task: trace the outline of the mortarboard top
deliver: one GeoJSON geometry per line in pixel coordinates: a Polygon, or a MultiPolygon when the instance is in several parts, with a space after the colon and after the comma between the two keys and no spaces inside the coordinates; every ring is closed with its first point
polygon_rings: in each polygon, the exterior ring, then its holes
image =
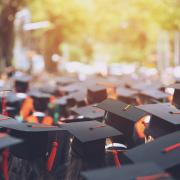
{"type": "Polygon", "coordinates": [[[77,82],[78,82],[78,79],[76,77],[72,77],[68,76],[70,77],[66,76],[61,76],[63,77],[58,77],[56,81],[57,85],[64,86],[77,82]]]}
{"type": "Polygon", "coordinates": [[[122,133],[114,128],[103,123],[101,123],[97,121],[85,121],[83,122],[78,122],[62,124],[62,128],[66,129],[68,131],[80,141],[80,142],[85,143],[99,140],[106,139],[106,138],[115,136],[122,135],[122,133]]]}
{"type": "Polygon", "coordinates": [[[94,85],[90,87],[88,87],[88,90],[93,92],[106,91],[106,88],[100,85],[94,85]]]}
{"type": "Polygon", "coordinates": [[[28,75],[24,74],[22,75],[17,75],[13,76],[13,79],[15,82],[28,83],[31,81],[31,77],[28,75]]]}
{"type": "Polygon", "coordinates": [[[158,104],[150,104],[137,106],[137,108],[141,109],[147,112],[152,115],[149,126],[147,131],[154,137],[158,137],[175,131],[180,130],[180,120],[179,122],[180,116],[180,110],[177,109],[169,103],[160,103],[158,104]]]}
{"type": "Polygon", "coordinates": [[[71,107],[75,105],[79,106],[78,107],[87,105],[86,104],[86,95],[85,91],[77,91],[79,92],[75,92],[68,95],[67,98],[68,103],[70,106],[71,107]]]}
{"type": "Polygon", "coordinates": [[[140,92],[140,94],[148,97],[153,98],[158,100],[165,99],[170,95],[168,94],[156,89],[146,89],[148,90],[144,90],[140,92]]]}
{"type": "Polygon", "coordinates": [[[77,82],[77,83],[70,84],[66,86],[61,87],[60,90],[68,94],[79,91],[81,90],[81,92],[83,88],[85,92],[86,90],[85,84],[81,82],[77,82]]]}
{"type": "Polygon", "coordinates": [[[149,162],[153,162],[160,166],[164,170],[166,170],[174,174],[178,175],[179,174],[180,160],[180,131],[178,131],[161,137],[152,142],[141,145],[127,151],[124,155],[129,161],[129,162],[136,163],[149,162]]]}
{"type": "Polygon", "coordinates": [[[56,86],[50,85],[45,85],[47,86],[43,86],[39,88],[39,90],[40,92],[49,94],[53,95],[57,93],[58,92],[58,88],[56,86]]]}
{"type": "Polygon", "coordinates": [[[148,84],[144,82],[138,82],[140,83],[135,83],[131,88],[135,90],[140,91],[148,89],[152,89],[154,87],[150,84],[148,84]]]}
{"type": "Polygon", "coordinates": [[[158,180],[172,180],[174,179],[160,167],[154,163],[150,162],[147,163],[139,163],[131,165],[125,165],[118,169],[113,167],[112,167],[101,169],[90,171],[85,172],[81,173],[83,177],[85,177],[86,180],[107,180],[111,179],[116,180],[138,180],[138,178],[141,180],[145,180],[147,176],[148,177],[159,177],[158,180]]]}
{"type": "MultiPolygon", "coordinates": [[[[65,129],[56,126],[52,126],[41,124],[30,123],[20,122],[11,118],[6,117],[9,119],[0,121],[0,127],[2,127],[11,130],[10,135],[24,140],[24,143],[20,144],[20,145],[12,147],[11,150],[12,154],[13,154],[18,157],[24,159],[28,159],[39,158],[46,155],[48,145],[53,141],[56,139],[57,133],[64,130],[65,129]]],[[[0,116],[0,119],[5,117],[6,116],[0,116]]]]}
{"type": "Polygon", "coordinates": [[[13,92],[8,92],[5,94],[0,93],[0,108],[2,108],[2,98],[5,97],[6,99],[7,106],[12,107],[14,107],[18,112],[19,110],[21,105],[24,99],[24,98],[18,96],[18,94],[13,92]]]}
{"type": "Polygon", "coordinates": [[[174,88],[175,89],[173,97],[173,105],[177,106],[175,107],[179,109],[180,109],[180,83],[176,83],[176,84],[170,86],[170,88],[174,88]]]}
{"type": "Polygon", "coordinates": [[[133,104],[131,105],[137,104],[137,99],[138,91],[128,88],[123,87],[119,87],[118,89],[117,87],[116,93],[118,97],[118,99],[122,101],[123,102],[127,103],[128,104],[133,104]]]}
{"type": "Polygon", "coordinates": [[[90,105],[90,106],[81,107],[74,110],[72,111],[75,112],[77,114],[82,116],[86,119],[93,120],[102,119],[104,115],[104,111],[95,107],[90,105]]]}
{"type": "Polygon", "coordinates": [[[18,144],[24,141],[21,140],[21,139],[13,137],[5,133],[0,133],[0,150],[5,148],[8,147],[18,144]]]}
{"type": "Polygon", "coordinates": [[[68,123],[62,124],[62,127],[66,129],[68,132],[74,136],[71,146],[71,149],[74,156],[76,156],[80,157],[86,161],[90,166],[93,166],[90,168],[96,168],[94,167],[102,166],[105,156],[105,144],[106,138],[123,135],[120,131],[119,131],[103,123],[101,123],[97,121],[83,121],[85,122],[80,122],[68,123]]]}
{"type": "Polygon", "coordinates": [[[29,83],[31,79],[31,77],[27,75],[18,75],[20,76],[15,76],[13,77],[14,81],[14,83],[15,91],[18,92],[26,93],[27,92],[29,87],[29,83]]]}
{"type": "Polygon", "coordinates": [[[40,99],[43,98],[41,99],[45,98],[43,99],[50,98],[50,94],[45,93],[38,91],[40,90],[34,90],[36,91],[32,91],[27,94],[33,98],[38,98],[40,99]]]}
{"type": "Polygon", "coordinates": [[[122,87],[118,87],[116,91],[117,95],[121,97],[121,96],[124,97],[132,97],[138,94],[139,93],[135,90],[130,89],[128,88],[122,87]]]}
{"type": "Polygon", "coordinates": [[[143,117],[147,115],[148,114],[144,111],[137,108],[133,106],[117,100],[108,99],[98,104],[97,107],[106,111],[106,117],[105,115],[106,121],[106,123],[121,131],[129,142],[129,145],[132,145],[132,138],[134,130],[134,124],[143,117]]]}
{"type": "Polygon", "coordinates": [[[107,98],[107,91],[105,87],[98,85],[94,85],[90,87],[88,87],[87,94],[87,99],[90,104],[102,102],[103,100],[107,98]]]}
{"type": "Polygon", "coordinates": [[[135,122],[140,119],[146,115],[148,114],[144,111],[139,109],[134,106],[129,105],[120,101],[111,99],[107,99],[97,105],[96,107],[97,107],[106,111],[107,112],[109,112],[118,116],[122,118],[124,118],[130,121],[135,122]]]}

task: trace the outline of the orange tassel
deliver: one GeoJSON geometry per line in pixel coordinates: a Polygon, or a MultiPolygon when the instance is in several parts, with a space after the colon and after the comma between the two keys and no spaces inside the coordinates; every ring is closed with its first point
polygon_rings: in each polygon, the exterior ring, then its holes
{"type": "Polygon", "coordinates": [[[2,152],[3,163],[2,161],[3,165],[2,165],[4,177],[5,180],[9,180],[8,167],[8,163],[9,151],[10,150],[6,149],[2,152]]]}
{"type": "Polygon", "coordinates": [[[135,180],[154,180],[163,179],[169,177],[169,174],[167,173],[159,173],[161,174],[157,174],[146,176],[138,177],[137,176],[135,180]]]}
{"type": "Polygon", "coordinates": [[[52,149],[48,159],[47,166],[47,170],[50,171],[51,171],[53,166],[57,151],[58,148],[58,144],[55,140],[52,144],[52,149]]]}
{"type": "Polygon", "coordinates": [[[120,162],[118,156],[118,152],[115,150],[112,151],[114,156],[114,160],[116,168],[119,168],[120,166],[120,162]]]}

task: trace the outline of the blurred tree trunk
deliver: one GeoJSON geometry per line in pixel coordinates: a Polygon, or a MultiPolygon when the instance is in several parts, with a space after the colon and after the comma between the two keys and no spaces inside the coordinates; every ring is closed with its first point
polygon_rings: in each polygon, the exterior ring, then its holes
{"type": "Polygon", "coordinates": [[[14,23],[15,15],[18,9],[18,1],[14,0],[4,0],[1,2],[0,21],[0,55],[1,71],[3,71],[5,67],[11,66],[12,64],[13,53],[14,37],[14,23]]]}
{"type": "Polygon", "coordinates": [[[55,27],[55,28],[50,29],[46,31],[45,36],[44,51],[45,65],[47,71],[53,73],[59,72],[58,71],[58,62],[53,62],[52,59],[52,55],[55,54],[59,54],[60,52],[59,45],[62,43],[63,39],[62,35],[61,34],[61,26],[60,28],[57,24],[55,27]]]}

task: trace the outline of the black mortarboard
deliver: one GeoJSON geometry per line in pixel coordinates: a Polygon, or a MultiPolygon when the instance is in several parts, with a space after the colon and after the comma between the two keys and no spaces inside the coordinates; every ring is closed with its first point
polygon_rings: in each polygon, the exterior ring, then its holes
{"type": "Polygon", "coordinates": [[[81,90],[81,92],[83,87],[86,91],[86,88],[84,84],[85,83],[78,82],[76,83],[70,84],[66,86],[60,87],[60,90],[64,92],[66,94],[68,94],[79,91],[81,90]]]}
{"type": "Polygon", "coordinates": [[[153,137],[156,138],[175,131],[180,130],[180,120],[179,122],[180,116],[180,110],[177,109],[169,103],[161,103],[157,104],[150,104],[137,106],[137,108],[141,109],[147,112],[152,115],[151,118],[150,123],[146,132],[153,137]]]}
{"type": "Polygon", "coordinates": [[[47,94],[41,92],[35,91],[37,92],[32,92],[28,94],[33,98],[33,102],[34,110],[37,111],[43,112],[47,110],[49,101],[50,100],[50,96],[51,95],[47,94]]]}
{"type": "Polygon", "coordinates": [[[152,84],[148,84],[144,82],[141,82],[133,84],[133,86],[131,88],[135,90],[141,91],[147,89],[149,89],[154,88],[150,85],[152,84]]]}
{"type": "Polygon", "coordinates": [[[154,162],[165,170],[169,171],[171,173],[176,177],[177,175],[180,179],[179,167],[180,169],[180,131],[179,131],[163,136],[149,143],[138,146],[132,149],[127,151],[124,155],[127,159],[127,161],[134,163],[150,162],[154,162]]]}
{"type": "Polygon", "coordinates": [[[80,141],[80,142],[85,143],[86,143],[98,140],[105,139],[109,137],[117,136],[122,134],[121,132],[117,130],[112,127],[100,122],[96,121],[87,121],[83,122],[78,122],[62,124],[62,128],[66,129],[68,131],[80,141]]]}
{"type": "Polygon", "coordinates": [[[131,141],[131,137],[133,136],[134,128],[134,124],[143,117],[147,115],[147,113],[146,112],[135,107],[131,105],[129,105],[120,101],[111,99],[108,99],[104,101],[97,105],[97,107],[106,111],[106,123],[121,131],[124,134],[128,141],[131,141]]]}
{"type": "Polygon", "coordinates": [[[153,177],[155,178],[154,180],[157,178],[159,179],[157,180],[173,180],[173,178],[160,167],[154,163],[153,163],[147,162],[149,163],[139,163],[132,165],[125,165],[120,168],[115,168],[111,167],[102,169],[84,172],[82,174],[85,178],[87,180],[107,180],[111,179],[116,180],[145,180],[148,178],[154,179],[153,178],[153,177]]]}
{"type": "Polygon", "coordinates": [[[118,87],[116,91],[116,93],[118,97],[118,99],[128,104],[136,104],[136,98],[138,94],[138,91],[123,87],[118,87]]]}
{"type": "Polygon", "coordinates": [[[5,98],[6,100],[6,102],[7,106],[15,108],[18,112],[19,112],[21,105],[24,99],[24,98],[19,97],[18,94],[20,93],[8,92],[5,94],[1,94],[0,97],[0,109],[2,109],[2,98],[5,98]]]}
{"type": "Polygon", "coordinates": [[[19,112],[18,111],[15,107],[7,107],[6,110],[8,114],[8,116],[12,117],[16,117],[14,116],[18,115],[19,112]]]}
{"type": "Polygon", "coordinates": [[[45,85],[39,88],[39,90],[43,93],[45,93],[57,96],[61,94],[60,93],[58,90],[58,87],[54,85],[55,86],[51,85],[45,85]]]}
{"type": "Polygon", "coordinates": [[[56,81],[57,85],[64,86],[77,82],[78,82],[77,78],[73,77],[69,77],[63,76],[62,77],[58,77],[58,79],[56,81]]]}
{"type": "Polygon", "coordinates": [[[14,83],[15,89],[15,91],[18,92],[26,93],[27,92],[29,87],[29,83],[31,79],[31,77],[27,75],[23,74],[25,75],[15,76],[13,77],[15,85],[14,83]]]}
{"type": "Polygon", "coordinates": [[[63,96],[65,97],[58,98],[57,101],[56,99],[54,103],[56,107],[58,113],[60,117],[67,117],[69,114],[68,103],[67,96],[63,96]]]}
{"type": "Polygon", "coordinates": [[[83,119],[90,120],[102,120],[102,119],[104,115],[104,111],[95,107],[90,105],[90,106],[81,107],[74,110],[72,111],[74,112],[78,115],[83,116],[83,119]]]}
{"type": "MultiPolygon", "coordinates": [[[[64,129],[54,126],[50,126],[42,124],[35,124],[31,123],[19,122],[16,120],[10,118],[6,120],[0,121],[0,127],[2,127],[10,130],[10,135],[25,140],[22,144],[15,146],[11,148],[11,153],[16,156],[20,158],[30,160],[38,158],[45,157],[50,147],[49,146],[52,142],[52,141],[56,140],[57,133],[58,131],[62,131],[64,129]]],[[[0,119],[5,117],[6,116],[1,116],[0,119]]]]}
{"type": "Polygon", "coordinates": [[[21,139],[13,137],[5,133],[0,133],[0,150],[5,148],[8,147],[18,144],[24,141],[21,140],[21,139]]]}
{"type": "Polygon", "coordinates": [[[97,121],[84,121],[86,122],[81,122],[69,123],[63,124],[62,127],[68,131],[75,137],[73,140],[71,147],[73,152],[77,155],[81,157],[82,159],[87,160],[92,163],[92,167],[97,166],[97,164],[101,164],[105,154],[105,142],[106,138],[115,136],[119,136],[123,134],[122,133],[115,129],[103,123],[101,123],[97,121]]]}
{"type": "Polygon", "coordinates": [[[146,89],[148,90],[144,90],[140,92],[141,96],[143,96],[145,98],[151,99],[153,102],[153,100],[157,100],[157,102],[167,102],[167,97],[168,99],[169,94],[168,94],[156,89],[146,89]]]}
{"type": "Polygon", "coordinates": [[[180,83],[172,85],[171,84],[170,88],[174,88],[175,89],[173,97],[173,105],[177,106],[175,107],[179,109],[180,109],[180,83]]]}
{"type": "Polygon", "coordinates": [[[107,91],[105,87],[97,85],[95,85],[90,87],[89,87],[87,91],[87,100],[89,104],[92,104],[101,102],[107,98],[107,91]]]}
{"type": "Polygon", "coordinates": [[[79,92],[75,92],[68,95],[67,98],[68,105],[71,107],[76,105],[77,107],[81,107],[86,105],[86,93],[83,91],[77,91],[79,92]]]}

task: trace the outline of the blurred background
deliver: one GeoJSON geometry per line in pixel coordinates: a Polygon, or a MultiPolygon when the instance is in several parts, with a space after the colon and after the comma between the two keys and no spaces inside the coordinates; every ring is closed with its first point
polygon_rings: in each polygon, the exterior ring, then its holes
{"type": "Polygon", "coordinates": [[[135,71],[159,75],[163,77],[169,74],[180,78],[180,0],[0,0],[0,69],[2,73],[5,69],[11,67],[34,74],[39,74],[44,71],[52,73],[70,72],[72,73],[77,72],[83,75],[97,73],[107,74],[109,73],[114,74],[131,73],[135,71]]]}

